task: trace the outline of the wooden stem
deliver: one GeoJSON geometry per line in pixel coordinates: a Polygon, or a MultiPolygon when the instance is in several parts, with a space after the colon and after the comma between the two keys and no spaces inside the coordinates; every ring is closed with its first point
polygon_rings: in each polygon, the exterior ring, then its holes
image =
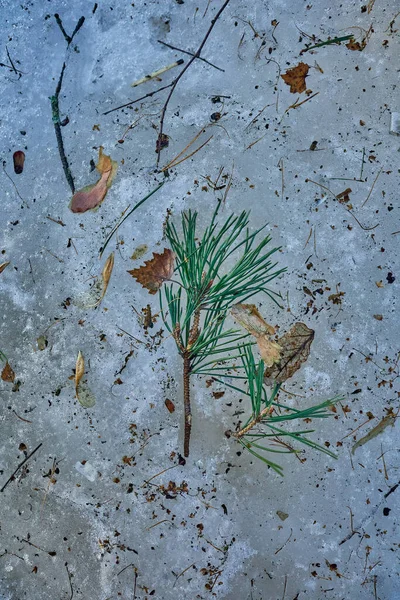
{"type": "Polygon", "coordinates": [[[186,351],[183,356],[184,365],[183,370],[184,406],[184,456],[187,457],[189,456],[192,415],[191,414],[190,389],[190,375],[191,365],[190,354],[186,351]]]}

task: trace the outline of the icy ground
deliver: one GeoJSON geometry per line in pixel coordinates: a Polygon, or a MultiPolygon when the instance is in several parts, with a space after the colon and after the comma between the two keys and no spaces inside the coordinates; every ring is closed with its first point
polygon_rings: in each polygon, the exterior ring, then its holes
{"type": "Polygon", "coordinates": [[[125,221],[99,261],[100,247],[127,207],[131,207],[165,178],[156,171],[155,143],[165,92],[104,116],[105,112],[171,82],[181,66],[133,89],[130,83],[187,55],[163,46],[157,40],[194,52],[223,0],[103,1],[0,1],[1,150],[1,263],[10,262],[0,275],[1,311],[0,347],[15,373],[15,382],[1,381],[0,487],[37,445],[42,444],[0,493],[0,597],[4,600],[208,599],[242,600],[395,600],[400,598],[398,513],[400,496],[398,422],[350,454],[353,444],[381,421],[389,409],[398,411],[398,313],[394,310],[398,281],[400,137],[390,134],[391,112],[399,112],[399,6],[397,1],[230,0],[207,42],[202,55],[224,71],[196,60],[178,84],[164,119],[170,146],[162,151],[160,167],[168,163],[220,112],[190,151],[213,136],[201,150],[171,170],[163,188],[125,221]],[[169,211],[176,220],[183,208],[196,207],[203,227],[224,191],[211,189],[221,169],[232,180],[223,214],[250,208],[252,228],[268,220],[274,244],[282,247],[278,261],[289,270],[274,286],[282,292],[285,308],[279,311],[262,297],[256,299],[263,317],[283,331],[300,319],[317,332],[308,362],[285,386],[279,400],[300,408],[341,393],[346,397],[330,420],[313,424],[315,440],[338,452],[337,461],[310,449],[300,456],[278,455],[286,475],[282,479],[223,435],[237,424],[240,394],[212,395],[224,388],[199,379],[193,384],[194,424],[190,456],[183,467],[177,459],[182,450],[181,362],[160,318],[145,332],[142,310],[149,302],[154,315],[159,304],[127,272],[164,248],[163,225],[169,211]],[[70,117],[61,134],[77,189],[97,181],[91,168],[101,146],[119,164],[118,173],[99,211],[73,215],[69,208],[71,195],[59,157],[50,106],[64,59],[67,63],[60,99],[61,118],[70,117]],[[77,300],[100,274],[108,253],[115,250],[115,266],[105,298],[98,309],[82,308],[77,300]],[[75,398],[73,375],[78,351],[85,356],[88,382],[97,400],[94,408],[84,409],[75,398]],[[306,92],[294,94],[279,75],[302,61],[310,66],[306,92]],[[299,54],[308,45],[351,34],[360,44],[369,29],[368,41],[362,51],[333,43],[299,54]],[[58,13],[69,36],[82,15],[86,19],[69,48],[53,16],[58,13]],[[27,157],[22,175],[13,173],[13,152],[22,149],[27,157]],[[144,243],[149,249],[139,261],[130,257],[144,243]],[[176,404],[174,414],[166,410],[166,398],[176,404]],[[348,197],[335,198],[349,187],[348,197]]]}

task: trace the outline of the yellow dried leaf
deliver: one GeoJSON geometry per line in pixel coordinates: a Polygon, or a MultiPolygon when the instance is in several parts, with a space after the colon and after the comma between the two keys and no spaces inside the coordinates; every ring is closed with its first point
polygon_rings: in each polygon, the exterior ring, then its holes
{"type": "Polygon", "coordinates": [[[0,264],[0,273],[2,273],[6,267],[10,264],[9,260],[8,262],[3,262],[5,263],[0,264]]]}
{"type": "Polygon", "coordinates": [[[232,307],[231,312],[232,316],[251,334],[256,338],[257,343],[261,357],[267,367],[271,366],[280,361],[281,351],[280,345],[270,338],[275,334],[275,329],[263,319],[255,305],[249,304],[237,304],[232,307]]]}
{"type": "Polygon", "coordinates": [[[103,268],[102,273],[102,282],[103,286],[102,295],[100,299],[101,300],[104,296],[107,290],[108,285],[110,280],[114,265],[114,252],[110,254],[110,255],[107,259],[103,268]]]}
{"type": "Polygon", "coordinates": [[[78,390],[79,384],[84,374],[85,365],[84,360],[84,358],[81,352],[79,350],[76,362],[75,371],[75,389],[77,399],[78,397],[78,390]]]}

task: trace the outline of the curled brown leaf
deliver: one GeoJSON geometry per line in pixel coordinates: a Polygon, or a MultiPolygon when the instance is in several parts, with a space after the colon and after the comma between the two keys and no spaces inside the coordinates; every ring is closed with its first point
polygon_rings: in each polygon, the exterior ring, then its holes
{"type": "Polygon", "coordinates": [[[290,93],[301,93],[305,91],[307,87],[306,84],[305,79],[307,76],[309,69],[309,65],[305,63],[301,62],[295,67],[289,69],[281,76],[285,83],[290,86],[290,93]]]}
{"type": "Polygon", "coordinates": [[[118,165],[117,162],[112,160],[110,156],[103,154],[103,148],[100,146],[99,153],[99,158],[96,167],[101,176],[96,184],[87,186],[76,192],[72,198],[70,205],[71,211],[75,213],[82,213],[99,206],[104,199],[109,189],[116,174],[118,165]]]}

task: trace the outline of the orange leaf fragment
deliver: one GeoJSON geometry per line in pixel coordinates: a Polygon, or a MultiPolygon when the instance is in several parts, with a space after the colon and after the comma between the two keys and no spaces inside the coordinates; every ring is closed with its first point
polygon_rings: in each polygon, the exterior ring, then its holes
{"type": "Polygon", "coordinates": [[[87,186],[76,192],[72,198],[70,205],[71,211],[75,213],[82,213],[88,211],[86,210],[94,209],[100,205],[104,199],[112,183],[117,171],[117,162],[112,160],[110,156],[103,154],[103,147],[100,147],[99,152],[99,158],[96,167],[101,176],[96,184],[87,186]]]}
{"type": "Polygon", "coordinates": [[[305,80],[309,70],[309,66],[305,63],[301,62],[295,67],[289,69],[281,76],[285,83],[290,86],[290,93],[301,93],[305,91],[307,86],[305,80]]]}
{"type": "Polygon", "coordinates": [[[174,268],[175,255],[173,251],[166,248],[161,254],[153,253],[153,257],[151,260],[145,261],[144,265],[137,269],[129,270],[128,271],[143,287],[148,289],[150,294],[156,294],[159,289],[161,288],[163,283],[171,278],[174,268]]]}
{"type": "Polygon", "coordinates": [[[1,373],[1,379],[6,382],[12,383],[15,379],[15,374],[9,363],[7,361],[1,373]]]}

